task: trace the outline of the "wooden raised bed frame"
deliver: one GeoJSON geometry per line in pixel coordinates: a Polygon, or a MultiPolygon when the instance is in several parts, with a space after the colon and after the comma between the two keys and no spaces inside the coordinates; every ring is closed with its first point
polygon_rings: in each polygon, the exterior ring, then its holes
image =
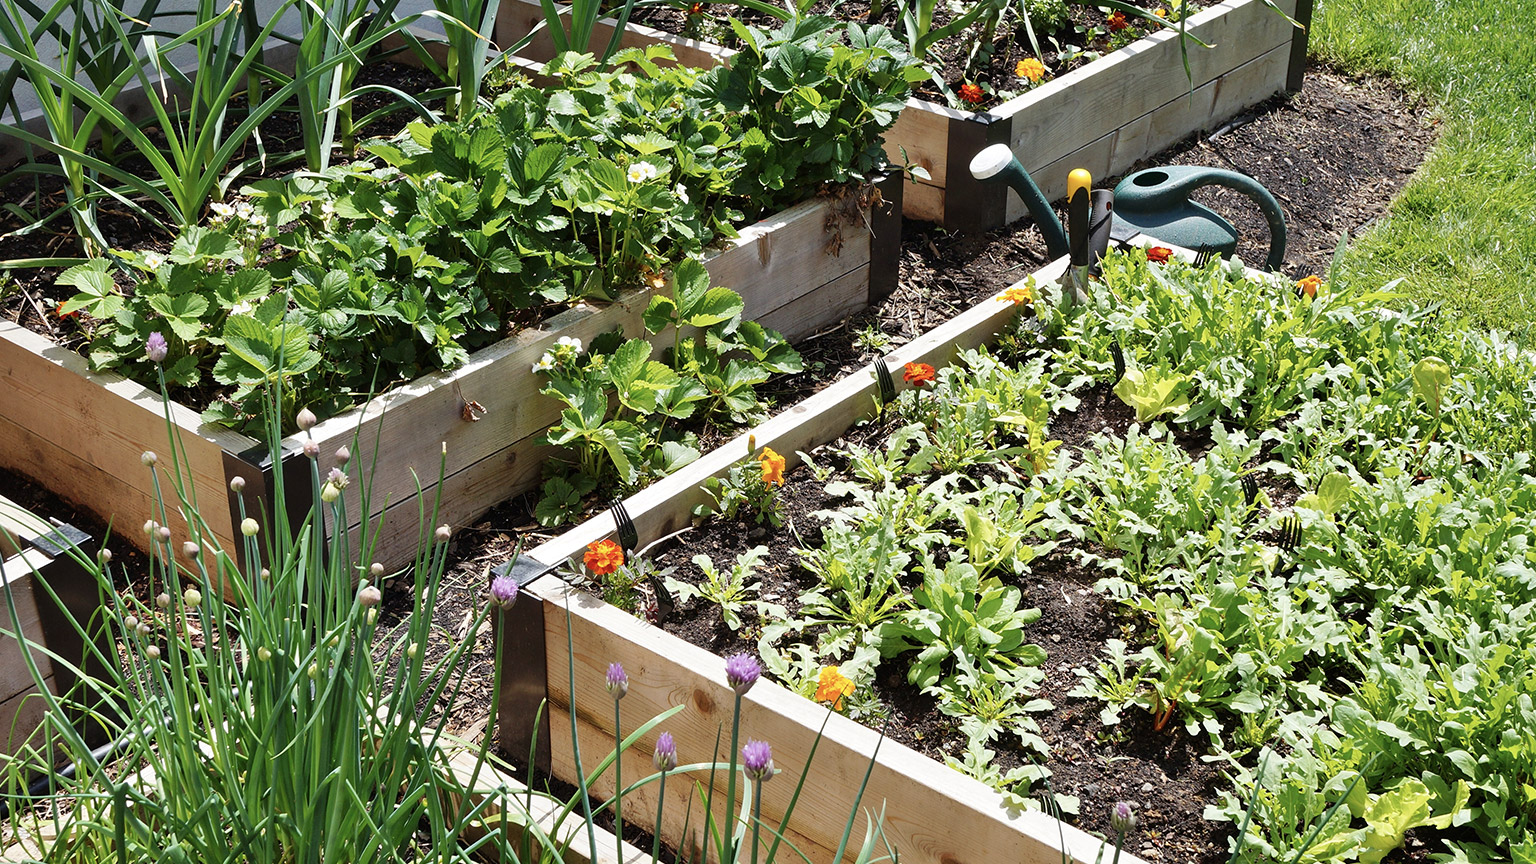
{"type": "MultiPolygon", "coordinates": [[[[80,634],[65,617],[65,612],[86,627],[100,606],[97,581],[60,544],[74,544],[85,556],[95,554],[96,546],[89,536],[65,524],[44,522],[0,496],[0,578],[9,601],[0,597],[0,630],[13,631],[12,604],[24,638],[86,670],[99,669],[94,658],[88,657],[80,634]]],[[[23,645],[13,636],[0,636],[0,757],[11,757],[43,721],[46,705],[22,655],[23,645]]],[[[55,665],[49,654],[35,648],[30,650],[49,690],[59,696],[70,691],[76,676],[70,669],[55,665]]]]}
{"type": "MultiPolygon", "coordinates": [[[[641,315],[651,296],[636,290],[600,307],[583,304],[477,352],[460,368],[428,375],[390,391],[362,407],[320,423],[310,432],[320,446],[320,475],[329,471],[339,445],[353,446],[353,466],[378,464],[369,515],[384,518],[374,559],[392,569],[413,559],[417,541],[416,473],[429,497],[442,492],[438,523],[465,524],[499,502],[535,487],[550,449],[533,443],[558,417],[558,402],[542,397],[530,366],[563,335],[589,339],[617,327],[631,337],[643,334],[641,315]],[[487,410],[479,422],[466,421],[465,402],[476,401],[487,410]],[[446,480],[438,491],[436,480],[446,446],[446,480]]],[[[199,512],[224,549],[236,550],[237,503],[229,479],[244,476],[246,511],[260,514],[273,464],[260,441],[201,422],[197,411],[178,404],[162,405],[159,394],[116,374],[90,372],[84,357],[12,322],[0,322],[0,467],[22,475],[112,522],[132,542],[145,542],[137,526],[156,512],[150,472],[139,463],[142,451],[156,450],[168,466],[167,411],[179,433],[199,512]]],[[[899,257],[901,184],[892,176],[878,184],[886,201],[869,212],[869,230],[853,202],[832,196],[814,198],[750,226],[705,262],[714,284],[733,288],[744,297],[745,316],[798,341],[880,300],[895,287],[899,257]]],[[[293,457],[305,439],[295,435],[284,442],[290,493],[308,501],[309,466],[293,457]]],[[[350,514],[359,514],[358,482],[348,488],[350,514]]],[[[181,537],[186,526],[172,525],[181,537]]]]}
{"type": "MultiPolygon", "coordinates": [[[[977,230],[1000,226],[1029,215],[1021,201],[1001,184],[981,184],[968,173],[969,159],[990,144],[1006,143],[1051,201],[1065,196],[1067,172],[1081,166],[1098,178],[1111,177],[1194,132],[1212,128],[1280,91],[1301,89],[1307,35],[1260,0],[1226,0],[1188,18],[1188,31],[1214,47],[1189,46],[1190,77],[1185,74],[1176,31],[1166,30],[1144,38],[984,112],[962,111],[912,97],[885,138],[888,157],[895,166],[908,161],[929,171],[929,179],[907,181],[902,204],[906,217],[939,223],[952,230],[977,230]]],[[[709,67],[732,55],[729,49],[630,23],[622,45],[667,43],[684,65],[709,67]]],[[[545,19],[538,0],[502,0],[495,34],[500,45],[511,45],[545,19]]],[[[1310,22],[1313,0],[1274,0],[1279,8],[1305,26],[1310,22]]],[[[539,33],[519,55],[546,62],[554,51],[548,38],[539,33]]],[[[606,43],[613,23],[599,23],[593,42],[606,43]]]]}
{"type": "MultiPolygon", "coordinates": [[[[504,616],[502,717],[524,717],[547,694],[550,720],[538,737],[550,745],[540,757],[560,780],[575,777],[569,718],[574,698],[583,753],[607,753],[614,742],[605,676],[608,663],[623,662],[631,682],[621,706],[629,729],[679,703],[691,706],[663,727],[675,737],[682,762],[712,759],[718,731],[730,724],[734,693],[726,686],[723,659],[545,575],[529,581],[516,605],[504,616]],[[574,695],[566,665],[568,633],[574,649],[574,695]]],[[[928,864],[978,864],[1001,861],[1058,864],[1064,852],[1081,864],[1095,861],[1099,840],[1036,811],[1009,813],[1001,796],[987,786],[842,716],[831,716],[786,836],[819,864],[830,861],[871,754],[880,748],[862,807],[878,811],[884,805],[888,831],[903,860],[928,864]]],[[[747,454],[750,442],[775,449],[793,463],[797,455],[834,438],[873,410],[876,385],[872,365],[848,376],[626,500],[642,545],[690,524],[692,506],[708,499],[701,482],[725,472],[747,454]]],[[[763,817],[778,825],[827,709],[776,684],[762,680],[746,695],[741,732],[773,744],[776,764],[790,773],[763,786],[763,817]]],[[[892,370],[912,361],[944,366],[959,352],[991,341],[1014,317],[1016,308],[999,294],[886,356],[892,370]]],[[[614,535],[613,516],[605,513],[532,550],[528,557],[547,565],[579,558],[587,544],[614,535]]],[[[674,846],[681,841],[688,783],[669,783],[664,839],[674,846]]],[[[533,729],[503,721],[499,746],[512,755],[526,754],[533,729]]],[[[649,772],[654,736],[626,752],[624,777],[643,777],[649,772]]],[[[654,786],[624,798],[634,820],[649,823],[657,812],[654,786]]],[[[1033,274],[1038,285],[1057,282],[1068,269],[1064,258],[1033,274]]],[[[598,784],[598,794],[611,794],[611,775],[598,784]]],[[[1141,863],[1127,852],[1121,861],[1141,863]]]]}

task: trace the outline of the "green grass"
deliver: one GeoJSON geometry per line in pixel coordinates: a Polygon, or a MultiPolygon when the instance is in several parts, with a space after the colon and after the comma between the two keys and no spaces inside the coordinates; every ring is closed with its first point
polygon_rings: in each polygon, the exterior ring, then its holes
{"type": "Polygon", "coordinates": [[[1311,53],[1351,71],[1385,72],[1430,100],[1443,124],[1442,136],[1424,165],[1394,203],[1387,218],[1352,245],[1343,268],[1348,281],[1378,283],[1405,276],[1401,289],[1415,299],[1443,301],[1448,309],[1474,323],[1514,332],[1527,344],[1536,343],[1536,119],[1536,17],[1527,6],[1496,0],[1318,0],[1310,42],[1311,53]]]}

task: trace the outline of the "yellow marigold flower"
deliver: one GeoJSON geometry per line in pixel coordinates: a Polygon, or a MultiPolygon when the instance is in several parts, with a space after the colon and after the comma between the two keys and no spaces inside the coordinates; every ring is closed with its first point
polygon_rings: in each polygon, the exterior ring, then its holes
{"type": "Polygon", "coordinates": [[[1039,82],[1044,76],[1046,71],[1042,62],[1033,58],[1028,58],[1018,61],[1016,67],[1016,77],[1024,78],[1032,82],[1039,82]]]}
{"type": "Polygon", "coordinates": [[[837,666],[824,666],[820,674],[815,699],[819,702],[826,702],[831,703],[833,710],[841,710],[841,701],[844,696],[851,696],[855,689],[853,682],[841,673],[837,666]]]}
{"type": "Polygon", "coordinates": [[[1321,279],[1316,275],[1309,275],[1295,283],[1298,290],[1309,298],[1315,298],[1318,291],[1321,285],[1321,279]]]}
{"type": "Polygon", "coordinates": [[[1017,285],[1005,289],[1000,296],[1002,300],[1016,304],[1014,305],[1032,302],[1034,299],[1033,293],[1027,285],[1017,285]]]}
{"type": "Polygon", "coordinates": [[[762,481],[767,485],[780,485],[784,484],[783,473],[785,466],[785,458],[770,448],[765,447],[760,458],[761,473],[762,481]]]}

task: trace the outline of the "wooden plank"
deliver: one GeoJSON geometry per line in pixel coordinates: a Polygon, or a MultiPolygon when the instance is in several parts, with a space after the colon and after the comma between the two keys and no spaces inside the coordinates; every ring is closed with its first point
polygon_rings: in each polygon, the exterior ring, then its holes
{"type": "MultiPolygon", "coordinates": [[[[1280,90],[1289,59],[1289,46],[1279,46],[1258,58],[1199,88],[1191,97],[1186,94],[1049,163],[1029,166],[1030,173],[1049,201],[1065,197],[1067,175],[1074,168],[1087,168],[1096,179],[1118,175],[1168,144],[1214,124],[1268,98],[1280,90]]],[[[1009,192],[1007,217],[1009,222],[1030,214],[1015,193],[1009,192]]]]}
{"type": "MultiPolygon", "coordinates": [[[[44,642],[37,598],[34,593],[34,582],[37,572],[53,560],[39,549],[28,549],[20,554],[11,556],[0,562],[0,577],[9,588],[9,595],[15,603],[15,614],[20,623],[20,631],[28,639],[38,643],[44,642]]],[[[33,687],[34,681],[23,657],[21,643],[11,636],[0,636],[0,699],[8,699],[33,687]]],[[[10,632],[14,626],[7,600],[0,599],[0,630],[10,632]]],[[[52,675],[52,664],[47,654],[35,648],[30,651],[33,660],[45,674],[52,675]]]]}
{"type": "MultiPolygon", "coordinates": [[[[613,833],[595,825],[589,838],[579,807],[567,817],[561,818],[562,803],[536,793],[530,798],[527,794],[527,786],[511,776],[500,772],[488,762],[477,769],[474,753],[458,751],[449,758],[447,767],[457,785],[467,789],[470,806],[476,806],[490,797],[514,800],[544,835],[558,844],[570,843],[561,859],[566,864],[640,864],[651,861],[649,850],[642,850],[626,842],[620,848],[613,833]],[[596,857],[591,853],[595,845],[596,857]]],[[[474,840],[484,836],[483,823],[501,814],[503,808],[494,803],[482,809],[480,818],[468,826],[467,834],[474,840]]],[[[523,836],[522,823],[516,819],[506,822],[515,851],[517,839],[523,836]]],[[[486,847],[487,856],[496,856],[494,847],[486,847]]]]}
{"type": "MultiPolygon", "coordinates": [[[[29,678],[26,688],[0,701],[0,756],[9,757],[17,753],[43,722],[47,711],[47,704],[40,694],[40,690],[29,678]]],[[[50,673],[43,681],[51,691],[57,691],[53,678],[50,673]]]]}
{"type": "Polygon", "coordinates": [[[930,222],[937,224],[944,222],[946,196],[944,188],[908,180],[904,186],[903,215],[905,219],[930,222]]]}
{"type": "Polygon", "coordinates": [[[841,325],[868,306],[870,264],[866,264],[819,289],[756,319],[763,326],[778,331],[792,342],[797,342],[837,325],[841,325]]]}
{"type": "MultiPolygon", "coordinates": [[[[916,98],[910,98],[894,124],[885,134],[885,150],[890,163],[897,166],[908,164],[926,169],[931,175],[926,184],[941,187],[946,186],[951,159],[948,152],[949,130],[952,123],[963,122],[973,114],[916,98]]],[[[962,165],[953,170],[963,170],[966,166],[962,165]]]]}
{"type": "MultiPolygon", "coordinates": [[[[1054,80],[996,109],[992,114],[1013,117],[1013,151],[1027,166],[1049,163],[1110,132],[1127,122],[1179,98],[1188,98],[1190,82],[1181,63],[1177,33],[1164,31],[1144,38],[1067,75],[1054,80]]],[[[1190,19],[1190,30],[1215,47],[1208,49],[1193,45],[1188,52],[1194,87],[1198,88],[1280,45],[1289,47],[1295,27],[1259,0],[1229,0],[1199,13],[1190,19]]],[[[1284,8],[1294,9],[1294,0],[1286,0],[1284,8]]],[[[1285,86],[1282,72],[1275,89],[1285,86]]]]}
{"type": "MultiPolygon", "coordinates": [[[[604,686],[606,664],[621,658],[632,682],[620,707],[628,730],[679,703],[689,707],[656,729],[673,734],[682,763],[710,761],[719,730],[726,729],[722,748],[727,747],[735,696],[726,685],[722,659],[568,588],[556,579],[533,582],[528,592],[548,605],[545,612],[554,763],[557,776],[574,776],[569,721],[572,690],[566,667],[566,610],[568,602],[575,671],[574,701],[585,765],[589,767],[612,748],[611,699],[604,686]]],[[[1039,812],[1009,813],[1001,796],[983,784],[893,741],[881,742],[862,807],[885,810],[887,835],[904,860],[932,864],[967,864],[996,861],[1059,864],[1063,851],[1080,864],[1094,861],[1100,842],[1071,826],[1059,826],[1066,841],[1062,850],[1055,821],[1039,812]]],[[[763,818],[778,826],[823,720],[826,726],[790,826],[789,838],[815,862],[827,862],[838,844],[857,789],[880,735],[768,681],[760,681],[743,700],[741,735],[771,742],[779,775],[762,785],[763,818]]],[[[681,783],[669,783],[662,836],[675,844],[680,838],[686,803],[681,783]]],[[[647,776],[654,735],[625,752],[625,777],[647,776]]],[[[633,820],[655,820],[656,790],[649,786],[625,802],[633,820]]],[[[598,790],[606,794],[612,785],[610,772],[599,779],[598,790]]],[[[692,819],[696,827],[701,814],[696,801],[692,819]]],[[[1124,854],[1122,861],[1139,864],[1139,859],[1124,854]]]]}
{"type": "MultiPolygon", "coordinates": [[[[620,48],[643,47],[653,44],[667,44],[680,65],[707,69],[726,61],[735,51],[708,42],[686,38],[630,22],[620,41],[620,48]]],[[[495,36],[497,43],[505,49],[546,21],[541,4],[530,0],[502,0],[497,12],[495,36]]],[[[515,54],[542,64],[552,59],[556,52],[548,28],[543,28],[515,54]]],[[[588,50],[597,53],[605,49],[617,23],[614,18],[604,18],[596,23],[588,50]]],[[[569,11],[562,11],[562,20],[569,22],[569,11]]]]}
{"type": "MultiPolygon", "coordinates": [[[[170,444],[161,396],[117,374],[90,372],[85,358],[12,322],[0,322],[0,390],[7,394],[0,406],[0,419],[10,424],[8,446],[0,448],[0,466],[33,478],[48,487],[71,486],[76,494],[58,491],[120,526],[139,525],[150,511],[141,505],[145,497],[153,500],[153,480],[139,458],[146,449],[162,454],[162,469],[169,470],[170,444]],[[80,466],[90,466],[105,476],[89,483],[77,476],[80,466]],[[73,456],[73,463],[59,463],[52,458],[61,452],[73,456]],[[135,489],[143,498],[125,494],[135,489]]],[[[201,504],[200,512],[218,538],[234,536],[228,511],[222,450],[242,451],[255,443],[245,436],[200,422],[197,413],[172,401],[168,407],[187,460],[181,468],[192,480],[189,492],[201,504]]],[[[122,531],[139,543],[142,532],[122,531]]],[[[172,529],[185,537],[185,526],[178,523],[172,529]]]]}

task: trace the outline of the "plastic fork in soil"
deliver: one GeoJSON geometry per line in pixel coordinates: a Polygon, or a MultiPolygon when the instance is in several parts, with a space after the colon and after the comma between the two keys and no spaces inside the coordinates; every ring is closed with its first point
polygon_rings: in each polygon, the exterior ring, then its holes
{"type": "Polygon", "coordinates": [[[1208,244],[1202,244],[1197,251],[1194,261],[1194,267],[1198,269],[1204,269],[1216,256],[1216,250],[1208,244]]]}
{"type": "Polygon", "coordinates": [[[1299,516],[1292,514],[1283,518],[1279,525],[1279,534],[1277,542],[1278,547],[1285,552],[1290,553],[1300,547],[1302,539],[1302,528],[1299,516]]]}
{"type": "Polygon", "coordinates": [[[896,398],[896,391],[893,379],[888,365],[883,357],[877,357],[873,363],[879,390],[879,396],[882,405],[889,404],[896,398]]]}
{"type": "Polygon", "coordinates": [[[615,500],[610,508],[617,530],[619,544],[624,554],[625,562],[628,563],[633,552],[638,546],[639,538],[637,530],[622,500],[615,500]]]}
{"type": "Polygon", "coordinates": [[[1251,507],[1256,501],[1259,491],[1259,487],[1255,478],[1251,475],[1244,475],[1241,479],[1241,486],[1246,504],[1251,507]]]}

